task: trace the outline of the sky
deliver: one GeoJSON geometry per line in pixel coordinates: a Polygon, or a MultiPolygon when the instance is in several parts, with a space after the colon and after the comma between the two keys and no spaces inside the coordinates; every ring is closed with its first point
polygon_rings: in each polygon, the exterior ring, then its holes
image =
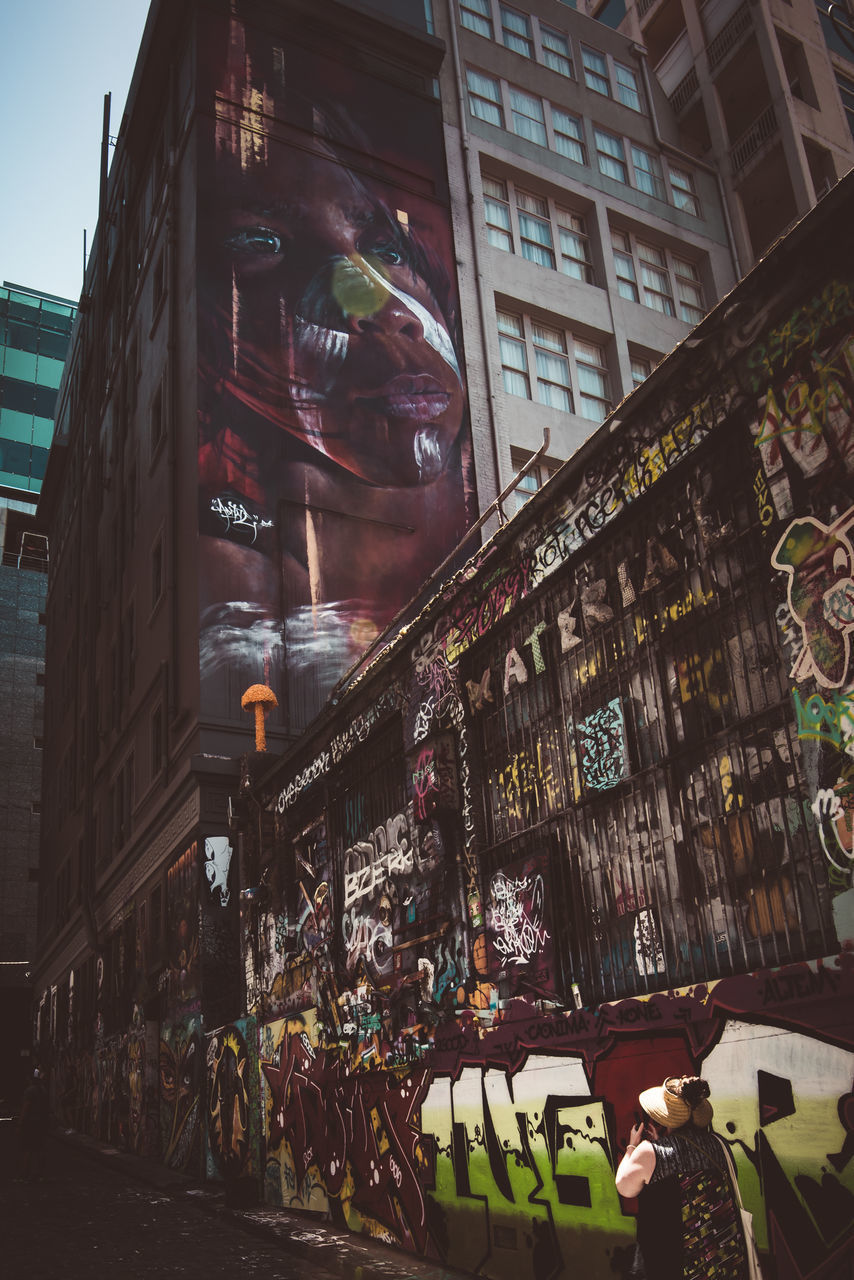
{"type": "Polygon", "coordinates": [[[110,135],[118,133],[150,0],[0,0],[0,279],[77,301],[82,285],[84,227],[91,247],[97,220],[100,155],[104,94],[111,93],[110,135]]]}

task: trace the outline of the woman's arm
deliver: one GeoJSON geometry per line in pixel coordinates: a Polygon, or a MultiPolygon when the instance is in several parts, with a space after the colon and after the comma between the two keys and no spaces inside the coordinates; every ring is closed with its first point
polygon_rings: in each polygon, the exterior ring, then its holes
{"type": "Polygon", "coordinates": [[[620,1195],[629,1198],[637,1196],[650,1179],[654,1171],[656,1162],[655,1151],[649,1142],[643,1139],[643,1123],[633,1126],[625,1153],[616,1172],[615,1179],[617,1189],[620,1195]]]}

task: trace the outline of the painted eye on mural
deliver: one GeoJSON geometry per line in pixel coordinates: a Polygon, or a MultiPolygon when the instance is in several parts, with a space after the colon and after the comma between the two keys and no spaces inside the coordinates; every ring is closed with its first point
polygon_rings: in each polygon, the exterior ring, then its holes
{"type": "Polygon", "coordinates": [[[387,265],[395,266],[400,265],[404,262],[404,255],[399,246],[390,239],[376,241],[365,247],[365,251],[367,255],[387,265]]]}
{"type": "Polygon", "coordinates": [[[280,255],[282,251],[282,239],[278,233],[265,226],[242,227],[225,238],[225,245],[236,254],[246,259],[268,258],[280,255]]]}

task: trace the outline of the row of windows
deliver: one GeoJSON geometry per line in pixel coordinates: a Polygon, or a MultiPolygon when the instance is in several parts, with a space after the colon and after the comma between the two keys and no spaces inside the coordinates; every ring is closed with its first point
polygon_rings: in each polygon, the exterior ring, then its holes
{"type": "Polygon", "coordinates": [[[0,289],[0,317],[23,321],[41,328],[49,328],[65,334],[70,333],[76,311],[76,305],[70,302],[64,303],[60,301],[16,290],[3,285],[0,289]]]}
{"type": "Polygon", "coordinates": [[[542,197],[526,192],[505,181],[483,176],[485,218],[489,243],[495,247],[511,253],[518,252],[528,260],[591,284],[595,282],[589,237],[585,220],[581,215],[542,197]]]}
{"type": "Polygon", "coordinates": [[[591,140],[597,168],[602,175],[635,189],[696,217],[700,217],[700,206],[691,173],[667,161],[666,169],[659,155],[635,142],[612,133],[594,124],[589,125],[591,132],[588,138],[585,120],[541,98],[472,68],[467,68],[467,81],[469,108],[474,116],[502,129],[509,127],[518,136],[554,151],[580,165],[587,166],[591,140]]]}
{"type": "Polygon", "coordinates": [[[534,398],[541,404],[600,423],[612,407],[610,380],[603,348],[564,330],[545,325],[524,315],[499,310],[497,320],[504,389],[510,394],[529,399],[534,398]],[[535,391],[532,396],[532,373],[535,391]]]}
{"type": "MultiPolygon", "coordinates": [[[[461,25],[489,39],[494,39],[494,31],[499,29],[501,44],[522,56],[537,61],[568,78],[577,78],[571,43],[567,34],[504,4],[495,5],[492,0],[460,0],[461,25]]],[[[641,112],[645,110],[638,76],[634,69],[587,45],[579,44],[580,76],[587,88],[604,96],[612,98],[634,111],[641,112]]]]}
{"type": "Polygon", "coordinates": [[[694,263],[667,250],[636,239],[623,232],[612,229],[611,235],[618,280],[618,288],[621,296],[693,325],[703,318],[705,311],[699,271],[694,263]]]}
{"type": "MultiPolygon", "coordinates": [[[[584,217],[550,199],[522,190],[509,180],[501,180],[483,175],[485,218],[489,243],[507,252],[516,253],[539,265],[565,274],[589,284],[597,283],[587,224],[584,217]]],[[[619,292],[624,297],[691,324],[697,323],[706,312],[699,268],[695,262],[660,245],[636,239],[625,232],[612,229],[611,238],[619,292]]]]}

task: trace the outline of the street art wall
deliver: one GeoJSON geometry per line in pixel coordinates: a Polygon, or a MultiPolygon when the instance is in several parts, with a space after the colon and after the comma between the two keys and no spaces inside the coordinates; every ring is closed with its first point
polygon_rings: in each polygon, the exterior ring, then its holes
{"type": "Polygon", "coordinates": [[[832,196],[756,271],[534,500],[436,593],[385,654],[343,689],[337,706],[276,764],[247,757],[229,834],[204,831],[175,851],[166,879],[166,954],[159,978],[140,994],[142,1022],[120,1000],[134,917],[68,999],[45,998],[70,1109],[94,1133],[135,1133],[115,1082],[149,1079],[153,1044],[159,1048],[160,1157],[172,1165],[252,1187],[270,1205],[314,1214],[412,1253],[494,1280],[629,1276],[636,1206],[616,1195],[613,1174],[636,1116],[638,1091],[673,1074],[703,1074],[711,1085],[716,1131],[729,1143],[771,1280],[843,1280],[854,1268],[854,929],[852,638],[854,627],[854,281],[840,266],[851,219],[832,196]]]}
{"type": "Polygon", "coordinates": [[[250,1006],[259,1020],[267,1150],[264,1195],[275,1203],[319,1212],[398,1246],[489,1277],[628,1274],[634,1237],[633,1206],[617,1196],[612,1176],[637,1108],[638,1089],[671,1073],[703,1073],[712,1085],[717,1130],[730,1142],[745,1200],[758,1218],[760,1243],[779,1277],[842,1276],[854,1263],[851,986],[850,641],[852,622],[854,299],[850,280],[812,263],[802,298],[793,302],[791,282],[710,330],[693,363],[599,443],[531,520],[495,539],[433,603],[328,731],[289,757],[259,797],[274,826],[261,851],[269,894],[243,923],[250,1006]],[[323,900],[320,948],[298,934],[323,900]],[[431,857],[443,870],[430,890],[431,857]]]}
{"type": "Polygon", "coordinates": [[[239,694],[258,680],[274,687],[283,723],[297,731],[318,711],[331,687],[454,548],[477,514],[472,485],[470,434],[460,347],[441,117],[437,103],[416,91],[357,70],[349,49],[300,45],[291,26],[286,42],[245,22],[235,4],[230,18],[212,26],[200,55],[216,110],[206,124],[199,192],[201,649],[203,704],[212,713],[240,718],[239,694]]]}

